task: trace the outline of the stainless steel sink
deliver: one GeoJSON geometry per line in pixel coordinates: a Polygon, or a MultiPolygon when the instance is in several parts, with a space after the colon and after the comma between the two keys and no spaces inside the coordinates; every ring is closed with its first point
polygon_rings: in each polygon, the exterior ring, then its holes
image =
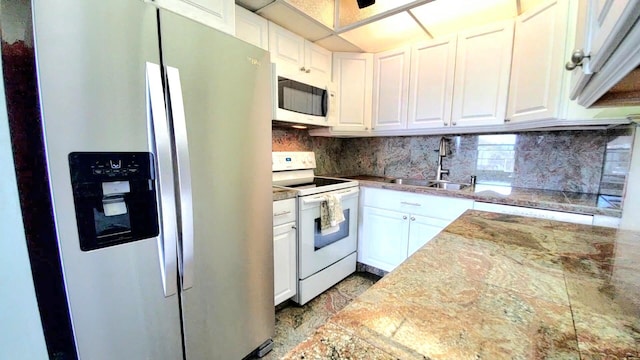
{"type": "Polygon", "coordinates": [[[470,184],[462,183],[458,183],[450,182],[445,180],[423,179],[410,179],[398,178],[396,179],[392,179],[391,182],[392,183],[407,185],[419,186],[449,190],[461,190],[466,188],[470,186],[470,184]]]}
{"type": "Polygon", "coordinates": [[[421,186],[428,187],[432,184],[432,180],[416,179],[411,179],[397,178],[391,180],[391,183],[401,184],[406,185],[421,186]]]}
{"type": "Polygon", "coordinates": [[[470,186],[470,184],[461,183],[457,183],[444,181],[434,181],[429,185],[427,186],[434,188],[438,188],[448,190],[461,190],[466,188],[470,186]]]}

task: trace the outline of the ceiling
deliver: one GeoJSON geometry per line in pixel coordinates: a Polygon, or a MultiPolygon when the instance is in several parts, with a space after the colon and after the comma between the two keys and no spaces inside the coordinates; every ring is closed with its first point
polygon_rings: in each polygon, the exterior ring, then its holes
{"type": "Polygon", "coordinates": [[[545,0],[376,0],[375,4],[360,10],[355,0],[236,0],[237,4],[250,10],[332,51],[379,52],[415,42],[443,36],[465,29],[502,20],[512,19],[523,12],[535,6],[545,0]]]}

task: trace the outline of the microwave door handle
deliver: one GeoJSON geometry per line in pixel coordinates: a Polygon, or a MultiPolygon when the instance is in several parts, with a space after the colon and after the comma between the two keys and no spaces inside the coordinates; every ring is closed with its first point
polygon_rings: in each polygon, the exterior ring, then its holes
{"type": "Polygon", "coordinates": [[[329,89],[325,87],[325,91],[323,93],[321,106],[322,108],[322,116],[325,117],[328,115],[328,99],[329,89]]]}

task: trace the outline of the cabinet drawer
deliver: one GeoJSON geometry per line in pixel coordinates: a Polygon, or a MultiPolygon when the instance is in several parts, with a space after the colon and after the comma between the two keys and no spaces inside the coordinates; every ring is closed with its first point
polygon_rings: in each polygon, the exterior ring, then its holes
{"type": "Polygon", "coordinates": [[[466,210],[473,208],[473,200],[418,194],[407,192],[369,188],[363,188],[362,203],[364,206],[368,206],[396,211],[446,220],[454,220],[466,210]]]}
{"type": "Polygon", "coordinates": [[[286,200],[273,201],[273,226],[277,226],[283,224],[296,221],[296,204],[295,199],[284,199],[286,200]]]}

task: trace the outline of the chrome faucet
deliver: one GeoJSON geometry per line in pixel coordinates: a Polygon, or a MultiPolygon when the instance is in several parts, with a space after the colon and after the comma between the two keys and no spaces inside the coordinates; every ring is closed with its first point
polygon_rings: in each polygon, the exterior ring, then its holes
{"type": "Polygon", "coordinates": [[[440,141],[438,153],[437,170],[436,175],[436,180],[443,180],[442,177],[444,175],[449,175],[449,169],[442,169],[442,161],[444,157],[446,157],[449,152],[449,139],[442,137],[440,141]]]}

